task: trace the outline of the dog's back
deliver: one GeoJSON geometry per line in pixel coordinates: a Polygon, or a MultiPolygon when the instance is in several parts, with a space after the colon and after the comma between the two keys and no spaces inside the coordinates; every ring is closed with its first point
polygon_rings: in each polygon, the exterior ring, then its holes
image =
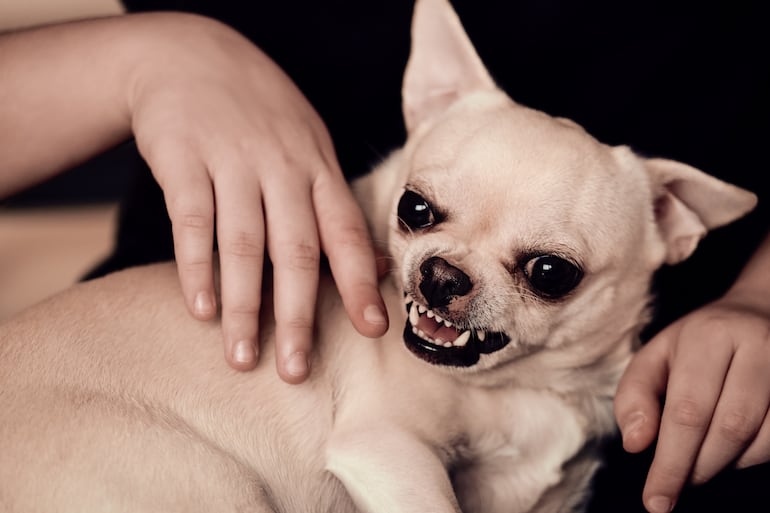
{"type": "MultiPolygon", "coordinates": [[[[0,326],[0,504],[6,512],[204,511],[360,512],[353,500],[376,501],[380,509],[408,498],[379,496],[374,487],[366,498],[348,480],[369,474],[371,463],[384,491],[403,480],[390,466],[417,473],[434,458],[445,481],[452,467],[454,485],[468,512],[486,510],[485,505],[508,505],[526,510],[539,500],[543,511],[556,511],[580,501],[597,461],[594,453],[585,453],[567,469],[568,480],[562,481],[561,462],[565,455],[578,454],[586,432],[571,407],[549,391],[474,387],[415,358],[404,346],[398,326],[380,340],[366,340],[354,332],[330,277],[322,280],[317,314],[321,317],[311,378],[300,386],[282,383],[273,368],[273,332],[268,303],[263,314],[262,358],[256,371],[244,373],[230,369],[221,356],[220,325],[196,321],[186,312],[173,264],[165,263],[131,269],[77,286],[30,309],[0,326]],[[540,499],[544,487],[552,490],[540,499]]],[[[403,307],[403,300],[389,279],[381,287],[391,313],[403,307]]],[[[427,476],[425,484],[409,478],[407,486],[423,490],[427,501],[441,487],[439,478],[427,476]]],[[[408,502],[418,504],[423,500],[413,496],[408,502]]]]}
{"type": "MultiPolygon", "coordinates": [[[[221,355],[221,330],[217,323],[195,322],[185,309],[173,264],[162,264],[130,270],[78,286],[31,309],[0,326],[0,508],[4,511],[103,511],[106,503],[120,511],[252,511],[267,497],[280,503],[282,510],[301,511],[283,502],[296,497],[298,504],[330,503],[340,485],[323,471],[323,442],[331,426],[331,390],[322,380],[312,378],[301,387],[282,384],[272,367],[271,330],[266,322],[260,367],[256,372],[240,373],[228,368],[221,355]],[[259,468],[254,462],[261,462],[270,468],[259,468]]],[[[350,323],[335,324],[342,338],[350,323]]],[[[331,286],[326,299],[338,301],[331,286]]],[[[340,503],[333,510],[347,511],[340,503]]]]}

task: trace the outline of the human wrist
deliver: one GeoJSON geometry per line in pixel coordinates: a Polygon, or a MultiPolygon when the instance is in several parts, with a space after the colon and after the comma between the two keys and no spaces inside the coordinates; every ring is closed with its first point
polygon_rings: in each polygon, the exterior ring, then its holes
{"type": "Polygon", "coordinates": [[[192,13],[176,12],[150,12],[128,15],[132,20],[127,20],[133,37],[126,37],[125,45],[130,63],[127,67],[127,95],[126,100],[129,112],[135,112],[136,104],[147,94],[152,91],[170,77],[181,78],[192,69],[205,69],[212,50],[216,52],[232,40],[244,38],[233,29],[214,19],[192,13]]]}
{"type": "Polygon", "coordinates": [[[723,298],[728,301],[738,303],[770,313],[770,236],[768,236],[754,254],[723,298]]]}

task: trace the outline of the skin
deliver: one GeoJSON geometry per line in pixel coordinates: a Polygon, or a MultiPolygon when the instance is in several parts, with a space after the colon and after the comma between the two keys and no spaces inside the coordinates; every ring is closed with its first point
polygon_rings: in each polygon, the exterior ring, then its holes
{"type": "Polygon", "coordinates": [[[658,441],[643,493],[644,506],[652,513],[663,513],[672,509],[684,485],[704,483],[726,467],[742,468],[770,461],[770,372],[770,294],[770,236],[768,236],[726,294],[717,300],[693,312],[667,327],[647,343],[634,358],[621,380],[615,400],[615,414],[622,432],[624,448],[631,452],[640,452],[649,446],[657,437],[658,441]],[[662,408],[660,399],[665,394],[666,400],[662,408]]]}
{"type": "Polygon", "coordinates": [[[321,251],[325,252],[352,323],[364,336],[377,337],[386,332],[388,320],[377,286],[377,267],[365,222],[339,167],[328,130],[310,104],[277,65],[240,34],[214,20],[181,13],[147,13],[47,26],[0,36],[0,141],[0,198],[44,180],[134,136],[141,153],[162,188],[173,227],[174,245],[182,289],[189,311],[200,320],[212,319],[221,307],[225,356],[232,368],[251,370],[258,360],[258,316],[265,255],[272,260],[278,337],[277,371],[289,383],[299,383],[307,377],[321,251]],[[215,300],[213,239],[217,235],[222,294],[220,306],[215,300]]]}

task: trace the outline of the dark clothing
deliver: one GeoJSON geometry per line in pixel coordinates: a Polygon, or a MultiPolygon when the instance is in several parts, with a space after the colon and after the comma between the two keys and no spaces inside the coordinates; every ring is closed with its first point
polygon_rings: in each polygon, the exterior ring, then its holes
{"type": "MultiPolygon", "coordinates": [[[[518,102],[551,114],[574,119],[599,139],[610,144],[627,144],[643,154],[677,159],[760,194],[760,207],[746,218],[709,234],[690,261],[659,271],[655,285],[658,295],[656,315],[647,335],[724,292],[768,229],[770,194],[765,184],[767,167],[764,153],[770,133],[770,36],[759,12],[760,2],[665,2],[655,1],[583,2],[571,0],[454,0],[455,7],[471,39],[495,80],[518,102]]],[[[287,71],[325,120],[334,140],[342,168],[350,178],[364,172],[405,140],[400,104],[401,79],[409,50],[409,31],[413,2],[409,0],[325,1],[283,0],[277,2],[125,0],[129,11],[169,9],[197,12],[222,20],[249,37],[287,71]]],[[[134,186],[124,199],[116,253],[92,275],[173,256],[170,226],[160,191],[145,167],[138,164],[134,186]]],[[[685,492],[675,511],[768,511],[764,485],[770,481],[769,464],[742,471],[729,471],[705,485],[685,492]]],[[[643,512],[640,496],[651,454],[626,455],[615,439],[608,448],[608,465],[598,476],[590,512],[643,512]]]]}

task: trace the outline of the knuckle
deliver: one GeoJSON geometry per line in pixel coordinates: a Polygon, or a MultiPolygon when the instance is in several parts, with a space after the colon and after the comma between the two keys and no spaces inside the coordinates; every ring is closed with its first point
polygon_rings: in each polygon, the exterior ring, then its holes
{"type": "Polygon", "coordinates": [[[689,328],[696,332],[691,339],[693,344],[700,344],[721,345],[726,341],[731,340],[734,326],[731,324],[730,319],[723,314],[719,313],[710,313],[709,315],[701,319],[696,323],[690,323],[689,328]]]}
{"type": "Polygon", "coordinates": [[[175,221],[180,227],[201,230],[209,230],[213,228],[213,217],[206,213],[183,210],[175,214],[175,221]]]}
{"type": "Polygon", "coordinates": [[[751,416],[741,411],[731,411],[720,418],[717,424],[717,431],[720,437],[732,443],[741,445],[754,436],[756,429],[756,424],[751,416]]]}
{"type": "Polygon", "coordinates": [[[277,319],[277,328],[283,335],[280,337],[284,345],[290,344],[296,347],[303,347],[312,343],[313,319],[309,317],[299,315],[295,315],[281,319],[277,319]]]}
{"type": "Polygon", "coordinates": [[[312,318],[304,316],[292,316],[282,321],[283,326],[289,330],[294,331],[306,332],[310,332],[314,327],[312,318]]]}
{"type": "Polygon", "coordinates": [[[230,255],[240,257],[262,257],[264,249],[261,238],[258,234],[244,231],[239,231],[233,235],[226,237],[220,243],[220,252],[230,255]]]}
{"type": "Polygon", "coordinates": [[[347,223],[339,228],[338,235],[335,243],[343,248],[356,250],[361,249],[368,249],[371,245],[369,233],[365,226],[355,223],[347,223]]]}
{"type": "MultiPolygon", "coordinates": [[[[272,140],[269,146],[262,143],[256,143],[252,140],[246,141],[239,145],[239,150],[243,156],[244,160],[248,162],[266,162],[270,168],[284,171],[288,170],[303,169],[303,160],[298,152],[292,150],[294,149],[285,143],[288,141],[296,141],[299,135],[286,133],[280,135],[272,140]]],[[[274,130],[283,131],[282,127],[273,127],[274,130]]]]}
{"type": "Polygon", "coordinates": [[[701,329],[704,334],[708,334],[717,338],[721,338],[731,332],[730,323],[728,319],[723,315],[717,314],[713,314],[704,319],[701,329]]]}
{"type": "Polygon", "coordinates": [[[291,151],[285,146],[281,146],[276,157],[279,164],[285,169],[291,170],[296,169],[302,168],[304,163],[300,161],[295,152],[291,151]]]}
{"type": "Polygon", "coordinates": [[[213,229],[213,206],[208,208],[187,198],[178,196],[172,199],[167,199],[167,207],[171,220],[177,227],[199,229],[213,229]]]}
{"type": "Polygon", "coordinates": [[[229,316],[234,317],[244,317],[249,318],[254,317],[258,314],[260,307],[260,302],[256,299],[252,300],[242,299],[233,303],[224,305],[223,306],[229,316]]]}
{"type": "Polygon", "coordinates": [[[181,257],[177,257],[177,265],[181,273],[186,276],[202,272],[207,272],[211,269],[212,263],[211,258],[199,257],[181,257]]]}
{"type": "Polygon", "coordinates": [[[695,400],[688,398],[680,398],[671,402],[668,407],[671,421],[675,424],[682,427],[694,429],[703,427],[708,424],[710,417],[706,409],[695,400]]]}
{"type": "Polygon", "coordinates": [[[279,252],[277,265],[286,266],[289,270],[300,271],[309,271],[316,272],[320,264],[320,251],[317,245],[306,243],[295,243],[287,246],[284,251],[279,252]]]}

